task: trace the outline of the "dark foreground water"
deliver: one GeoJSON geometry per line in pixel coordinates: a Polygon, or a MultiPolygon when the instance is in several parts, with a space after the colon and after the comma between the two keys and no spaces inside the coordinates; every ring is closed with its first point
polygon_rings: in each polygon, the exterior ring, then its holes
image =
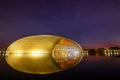
{"type": "Polygon", "coordinates": [[[93,79],[113,79],[115,80],[120,78],[120,58],[114,57],[102,57],[88,56],[90,57],[85,57],[78,65],[70,69],[60,72],[52,74],[44,75],[40,75],[28,74],[17,71],[13,69],[9,66],[8,65],[5,61],[4,58],[0,63],[0,80],[75,80],[88,79],[86,78],[93,79]]]}

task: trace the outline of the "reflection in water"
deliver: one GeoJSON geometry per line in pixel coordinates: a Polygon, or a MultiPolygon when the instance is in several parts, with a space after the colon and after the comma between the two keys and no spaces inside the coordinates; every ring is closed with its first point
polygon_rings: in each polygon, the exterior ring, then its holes
{"type": "Polygon", "coordinates": [[[11,68],[3,61],[0,62],[0,74],[2,75],[0,79],[3,80],[81,80],[81,78],[87,79],[89,76],[89,79],[97,78],[96,77],[100,79],[101,78],[114,78],[114,80],[119,77],[120,67],[120,58],[113,57],[97,56],[87,56],[89,57],[84,57],[82,61],[76,66],[70,69],[57,73],[46,75],[42,75],[26,74],[22,73],[11,68]]]}
{"type": "MultiPolygon", "coordinates": [[[[6,79],[11,80],[9,79],[14,80],[34,80],[32,79],[37,80],[80,80],[82,78],[87,79],[89,76],[89,79],[97,78],[96,77],[100,79],[105,78],[114,78],[114,80],[119,77],[120,67],[120,58],[116,57],[111,57],[119,54],[117,51],[113,50],[109,50],[107,51],[109,52],[105,51],[107,53],[104,53],[109,55],[103,56],[99,55],[99,56],[94,55],[90,55],[88,51],[83,51],[85,57],[83,59],[77,66],[70,69],[66,70],[65,71],[53,74],[45,75],[38,75],[30,74],[26,74],[16,71],[12,69],[6,64],[4,63],[6,62],[1,61],[0,66],[1,66],[0,71],[1,76],[3,80],[6,79]]],[[[76,56],[74,55],[69,55],[72,56],[76,56]]],[[[0,56],[3,55],[3,54],[0,55],[0,56]]],[[[70,60],[72,58],[71,56],[70,60]]],[[[68,54],[67,56],[69,56],[68,54]]],[[[1,51],[0,52],[2,53],[1,51]]]]}

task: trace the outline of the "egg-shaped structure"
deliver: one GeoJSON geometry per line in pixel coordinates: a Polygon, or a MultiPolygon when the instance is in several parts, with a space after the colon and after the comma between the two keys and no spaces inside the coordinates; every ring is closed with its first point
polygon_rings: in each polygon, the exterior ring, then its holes
{"type": "Polygon", "coordinates": [[[13,68],[19,71],[27,73],[40,74],[47,74],[57,72],[70,68],[74,66],[80,62],[83,56],[82,51],[82,49],[80,45],[74,41],[63,37],[50,35],[36,35],[34,36],[30,36],[19,39],[14,42],[7,48],[5,58],[8,64],[13,68]]]}

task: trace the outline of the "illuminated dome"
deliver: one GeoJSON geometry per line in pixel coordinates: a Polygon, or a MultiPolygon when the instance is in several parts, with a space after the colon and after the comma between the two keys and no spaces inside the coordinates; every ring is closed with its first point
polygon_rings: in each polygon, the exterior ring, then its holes
{"type": "Polygon", "coordinates": [[[8,64],[15,69],[19,71],[27,73],[40,74],[47,74],[57,72],[70,68],[74,66],[80,62],[83,56],[82,51],[82,49],[79,44],[74,41],[71,40],[63,37],[58,36],[46,35],[36,35],[34,36],[30,36],[22,38],[14,42],[7,48],[5,58],[8,64]]]}

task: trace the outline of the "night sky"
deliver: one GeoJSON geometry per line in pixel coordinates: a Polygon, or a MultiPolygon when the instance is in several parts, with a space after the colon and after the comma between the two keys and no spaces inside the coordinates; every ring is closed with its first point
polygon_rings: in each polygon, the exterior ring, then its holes
{"type": "Polygon", "coordinates": [[[51,35],[56,35],[65,37],[76,41],[81,44],[82,47],[100,47],[116,45],[116,43],[119,47],[120,39],[120,35],[119,37],[120,31],[120,1],[118,0],[5,0],[1,0],[0,3],[0,45],[7,45],[7,46],[14,41],[18,39],[26,36],[35,35],[46,35],[44,34],[51,35]]]}
{"type": "MultiPolygon", "coordinates": [[[[120,46],[120,0],[0,0],[0,49],[5,48],[9,45],[14,41],[23,37],[34,35],[54,35],[61,36],[74,40],[80,44],[83,48],[94,48],[105,47],[116,46],[120,46]]],[[[73,68],[59,73],[47,75],[39,75],[27,74],[20,72],[17,71],[8,66],[5,60],[4,59],[0,61],[0,80],[5,80],[3,79],[7,78],[7,80],[37,80],[35,79],[42,80],[75,80],[88,77],[92,79],[94,77],[92,76],[105,77],[112,77],[112,76],[116,78],[119,76],[120,59],[116,58],[106,58],[102,57],[98,58],[93,57],[89,57],[82,60],[82,62],[77,66],[73,68]]]]}

